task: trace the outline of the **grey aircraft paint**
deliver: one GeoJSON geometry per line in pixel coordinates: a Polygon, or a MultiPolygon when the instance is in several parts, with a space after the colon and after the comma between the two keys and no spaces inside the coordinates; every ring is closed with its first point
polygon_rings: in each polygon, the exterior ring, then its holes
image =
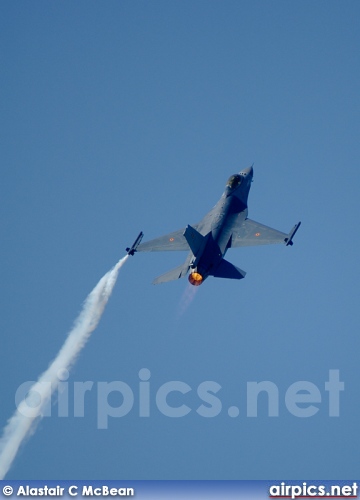
{"type": "Polygon", "coordinates": [[[288,246],[293,244],[292,240],[301,223],[296,224],[289,234],[284,233],[254,221],[248,218],[248,197],[253,177],[253,167],[249,167],[230,177],[228,181],[224,192],[220,199],[210,212],[197,224],[185,228],[141,244],[142,232],[131,248],[126,250],[133,256],[135,252],[158,251],[169,251],[190,250],[185,262],[176,268],[156,278],[153,283],[158,284],[184,277],[190,271],[189,282],[197,287],[209,276],[233,279],[241,279],[245,277],[245,272],[224,259],[227,249],[236,247],[282,243],[288,246]]]}

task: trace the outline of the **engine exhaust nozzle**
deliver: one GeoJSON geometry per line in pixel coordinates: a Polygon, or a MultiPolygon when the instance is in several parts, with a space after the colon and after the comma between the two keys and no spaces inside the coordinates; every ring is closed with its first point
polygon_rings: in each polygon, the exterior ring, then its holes
{"type": "Polygon", "coordinates": [[[203,277],[200,273],[196,272],[192,272],[189,276],[188,280],[193,286],[197,286],[201,285],[203,281],[203,277]]]}

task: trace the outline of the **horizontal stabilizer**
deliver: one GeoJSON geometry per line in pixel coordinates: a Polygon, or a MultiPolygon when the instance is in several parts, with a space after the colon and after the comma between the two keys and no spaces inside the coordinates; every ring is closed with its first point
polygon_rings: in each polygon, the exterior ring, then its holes
{"type": "Polygon", "coordinates": [[[189,267],[186,265],[182,264],[176,268],[171,270],[164,274],[154,279],[153,284],[158,284],[163,283],[181,278],[187,274],[189,267]]]}
{"type": "Polygon", "coordinates": [[[224,259],[223,258],[219,265],[216,269],[212,276],[220,278],[237,279],[241,279],[245,277],[246,273],[246,272],[237,267],[224,259]]]}

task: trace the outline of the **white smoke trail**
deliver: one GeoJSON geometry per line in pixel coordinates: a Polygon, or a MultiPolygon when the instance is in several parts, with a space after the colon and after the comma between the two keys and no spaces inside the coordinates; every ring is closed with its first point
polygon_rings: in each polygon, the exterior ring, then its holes
{"type": "Polygon", "coordinates": [[[0,440],[0,479],[3,479],[11,466],[21,444],[34,428],[51,396],[58,386],[60,380],[59,373],[65,369],[70,369],[75,362],[77,357],[89,338],[91,333],[97,326],[116,282],[119,270],[128,258],[127,254],[109,271],[101,279],[85,300],[82,310],[58,354],[49,367],[38,379],[36,383],[32,386],[27,397],[22,401],[4,429],[2,438],[0,440]]]}
{"type": "Polygon", "coordinates": [[[199,287],[198,286],[194,286],[189,283],[188,283],[186,288],[184,291],[179,304],[178,309],[178,318],[180,318],[186,311],[194,299],[197,291],[198,291],[199,287]]]}

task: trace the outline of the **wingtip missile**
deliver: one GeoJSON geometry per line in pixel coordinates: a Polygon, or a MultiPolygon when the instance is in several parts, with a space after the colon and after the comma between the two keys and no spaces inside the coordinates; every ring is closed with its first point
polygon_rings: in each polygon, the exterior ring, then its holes
{"type": "Polygon", "coordinates": [[[135,241],[131,247],[127,247],[126,250],[127,254],[133,256],[137,250],[137,248],[139,245],[144,235],[142,231],[141,231],[137,237],[135,241]]]}
{"type": "Polygon", "coordinates": [[[301,224],[301,220],[300,222],[296,224],[290,232],[288,236],[284,239],[286,246],[293,245],[293,238],[295,235],[301,224]]]}

